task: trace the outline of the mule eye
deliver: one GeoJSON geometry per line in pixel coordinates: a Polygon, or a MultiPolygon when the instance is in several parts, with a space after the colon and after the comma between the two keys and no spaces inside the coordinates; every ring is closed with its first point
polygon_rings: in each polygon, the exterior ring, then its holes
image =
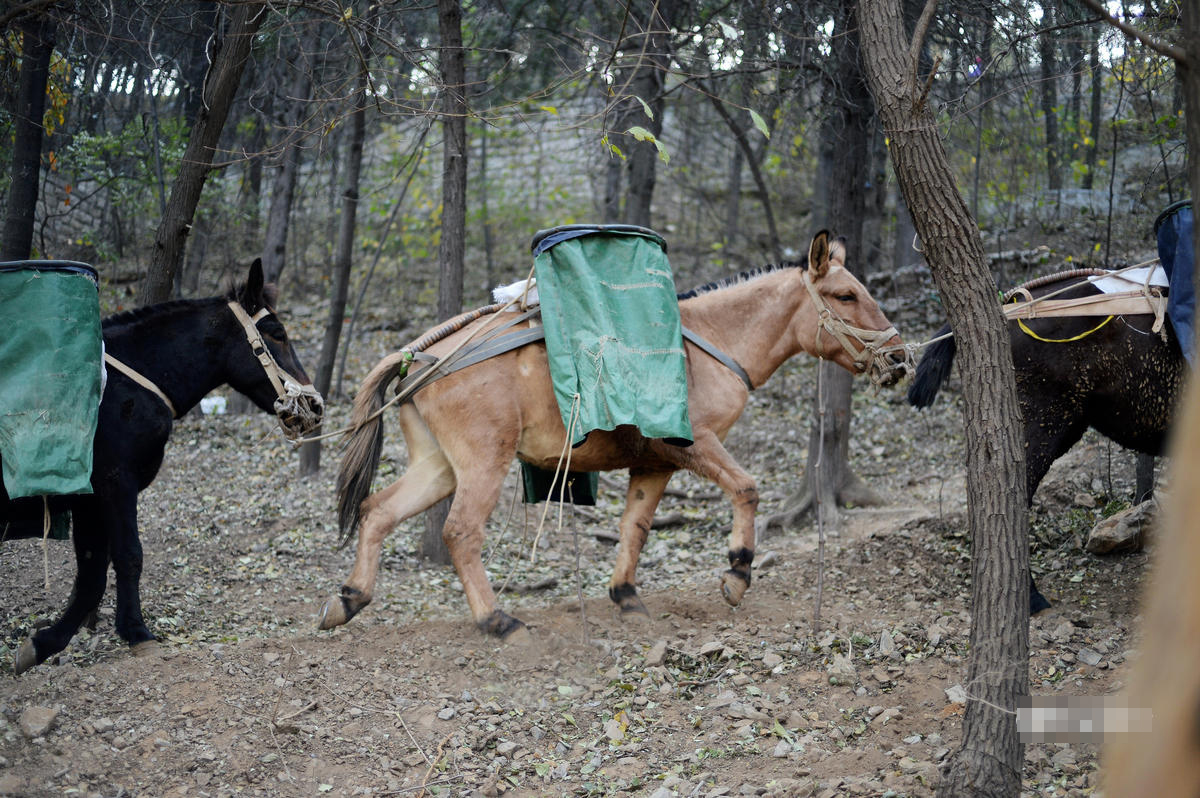
{"type": "Polygon", "coordinates": [[[835,295],[835,299],[841,302],[848,303],[856,302],[857,298],[855,294],[851,293],[844,293],[846,294],[835,295]]]}

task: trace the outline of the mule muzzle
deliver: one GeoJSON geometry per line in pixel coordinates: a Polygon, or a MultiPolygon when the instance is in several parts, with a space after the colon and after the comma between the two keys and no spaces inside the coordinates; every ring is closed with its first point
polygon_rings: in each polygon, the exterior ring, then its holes
{"type": "Polygon", "coordinates": [[[912,351],[896,337],[897,343],[874,349],[869,366],[869,376],[873,384],[883,387],[891,387],[915,372],[915,362],[912,351]]]}
{"type": "Polygon", "coordinates": [[[290,440],[295,441],[318,427],[322,423],[324,406],[323,398],[312,384],[299,385],[289,380],[284,383],[282,392],[274,404],[274,410],[285,436],[290,440]]]}

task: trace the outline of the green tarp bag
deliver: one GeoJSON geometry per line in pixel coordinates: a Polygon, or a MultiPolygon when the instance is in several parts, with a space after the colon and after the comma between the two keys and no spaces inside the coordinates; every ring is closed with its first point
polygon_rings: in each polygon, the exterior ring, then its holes
{"type": "Polygon", "coordinates": [[[612,430],[621,425],[637,425],[642,435],[684,446],[692,444],[692,429],[688,415],[686,370],[678,301],[664,240],[652,230],[629,225],[568,225],[539,232],[533,240],[534,266],[552,382],[565,427],[571,432],[572,445],[579,446],[591,430],[612,430]]]}
{"type": "Polygon", "coordinates": [[[0,261],[0,317],[5,323],[0,338],[0,454],[3,484],[10,498],[91,493],[92,454],[101,394],[102,337],[96,272],[89,265],[70,261],[0,261]]]}

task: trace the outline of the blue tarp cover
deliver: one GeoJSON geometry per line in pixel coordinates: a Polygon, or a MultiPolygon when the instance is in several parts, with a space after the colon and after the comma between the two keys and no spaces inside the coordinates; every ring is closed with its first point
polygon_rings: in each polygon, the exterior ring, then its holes
{"type": "Polygon", "coordinates": [[[1193,226],[1193,211],[1190,199],[1173,204],[1164,210],[1155,222],[1155,228],[1160,262],[1168,276],[1169,288],[1167,314],[1188,364],[1194,365],[1195,347],[1194,329],[1195,295],[1193,280],[1194,258],[1192,234],[1193,226]]]}

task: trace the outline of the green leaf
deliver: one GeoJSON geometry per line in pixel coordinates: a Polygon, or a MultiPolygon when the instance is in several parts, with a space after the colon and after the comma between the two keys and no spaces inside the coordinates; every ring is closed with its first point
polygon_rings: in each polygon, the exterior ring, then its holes
{"type": "Polygon", "coordinates": [[[635,126],[628,129],[626,133],[633,136],[637,141],[647,141],[653,143],[658,151],[659,157],[664,163],[669,163],[669,154],[659,140],[648,130],[640,126],[635,126]]]}
{"type": "Polygon", "coordinates": [[[641,105],[645,114],[650,120],[654,120],[655,116],[650,106],[641,98],[635,96],[635,97],[641,105]]]}
{"type": "Polygon", "coordinates": [[[768,139],[770,138],[770,131],[761,115],[752,109],[749,112],[754,125],[763,136],[768,139]]]}
{"type": "Polygon", "coordinates": [[[552,106],[543,105],[539,107],[544,111],[553,115],[558,115],[558,110],[552,106]]]}

